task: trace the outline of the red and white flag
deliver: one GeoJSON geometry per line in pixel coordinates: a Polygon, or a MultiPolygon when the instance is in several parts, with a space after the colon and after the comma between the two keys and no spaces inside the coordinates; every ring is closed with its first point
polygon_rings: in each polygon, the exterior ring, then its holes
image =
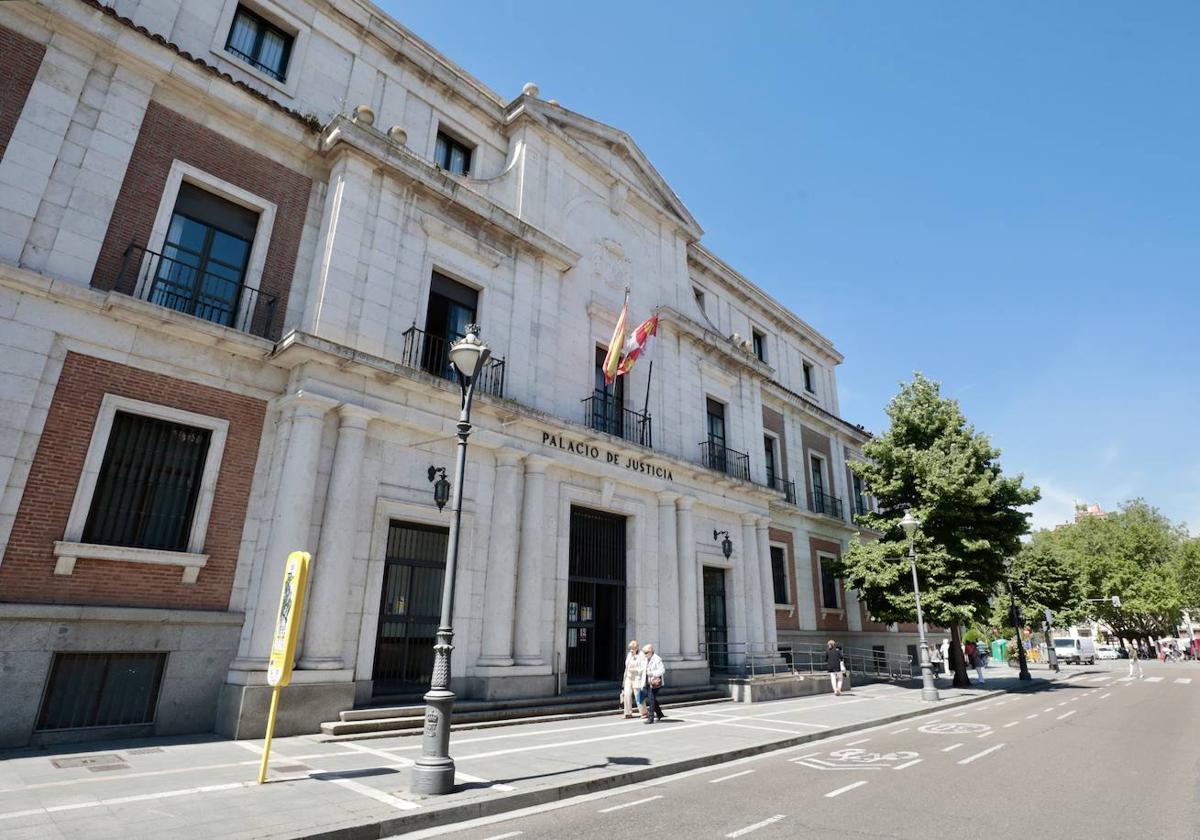
{"type": "Polygon", "coordinates": [[[623,356],[618,369],[618,375],[627,374],[638,360],[649,355],[652,344],[652,339],[656,336],[659,323],[659,315],[653,315],[637,327],[625,343],[623,350],[623,356]]]}

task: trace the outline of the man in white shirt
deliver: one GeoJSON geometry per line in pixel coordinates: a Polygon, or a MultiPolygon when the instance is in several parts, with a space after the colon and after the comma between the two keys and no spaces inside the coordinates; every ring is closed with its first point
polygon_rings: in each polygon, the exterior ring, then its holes
{"type": "Polygon", "coordinates": [[[644,664],[643,674],[647,711],[647,724],[652,724],[665,717],[661,710],[657,698],[657,692],[664,685],[665,665],[662,660],[655,652],[652,644],[647,644],[642,649],[644,664]]]}

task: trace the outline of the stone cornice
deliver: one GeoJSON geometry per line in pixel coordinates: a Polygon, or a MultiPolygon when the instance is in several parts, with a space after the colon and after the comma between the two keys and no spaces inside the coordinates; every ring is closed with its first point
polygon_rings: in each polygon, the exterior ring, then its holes
{"type": "Polygon", "coordinates": [[[577,252],[540,229],[519,218],[474,190],[464,180],[446,173],[372,127],[365,126],[343,116],[336,116],[323,130],[320,142],[321,151],[329,156],[343,149],[351,149],[427,196],[444,202],[493,234],[540,259],[544,259],[561,273],[575,266],[581,258],[577,252]]]}
{"type": "Polygon", "coordinates": [[[669,306],[660,306],[656,311],[662,316],[661,327],[689,337],[695,342],[720,354],[722,358],[768,381],[775,371],[770,366],[737,347],[729,338],[696,321],[690,317],[669,306]]]}

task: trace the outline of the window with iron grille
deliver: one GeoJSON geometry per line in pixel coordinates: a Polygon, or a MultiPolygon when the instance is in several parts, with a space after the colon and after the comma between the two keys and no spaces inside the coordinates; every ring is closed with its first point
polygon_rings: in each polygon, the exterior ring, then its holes
{"type": "Polygon", "coordinates": [[[118,411],[115,415],[83,534],[83,542],[175,551],[187,551],[192,522],[211,437],[211,431],[164,420],[118,411]]]}
{"type": "Polygon", "coordinates": [[[787,567],[784,549],[779,546],[770,546],[770,553],[772,572],[774,599],[774,604],[786,604],[790,603],[787,584],[787,567]]]}
{"type": "Polygon", "coordinates": [[[167,654],[135,652],[89,653],[56,652],[36,726],[39,731],[94,727],[145,724],[153,722],[167,654]]]}
{"type": "Polygon", "coordinates": [[[238,58],[279,81],[285,81],[294,37],[245,6],[239,5],[224,49],[238,58]]]}
{"type": "Polygon", "coordinates": [[[471,167],[472,149],[468,146],[439,130],[436,135],[435,164],[442,169],[453,174],[468,175],[471,167]]]}

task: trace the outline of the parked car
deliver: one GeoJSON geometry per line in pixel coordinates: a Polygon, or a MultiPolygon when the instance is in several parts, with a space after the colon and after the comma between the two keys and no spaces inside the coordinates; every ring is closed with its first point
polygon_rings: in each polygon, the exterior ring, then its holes
{"type": "Polygon", "coordinates": [[[1059,638],[1054,640],[1054,647],[1059,661],[1075,664],[1094,664],[1096,660],[1096,650],[1094,642],[1091,638],[1059,638]]]}
{"type": "Polygon", "coordinates": [[[1111,645],[1102,644],[1096,646],[1096,658],[1102,660],[1115,660],[1119,658],[1117,649],[1111,645]]]}

